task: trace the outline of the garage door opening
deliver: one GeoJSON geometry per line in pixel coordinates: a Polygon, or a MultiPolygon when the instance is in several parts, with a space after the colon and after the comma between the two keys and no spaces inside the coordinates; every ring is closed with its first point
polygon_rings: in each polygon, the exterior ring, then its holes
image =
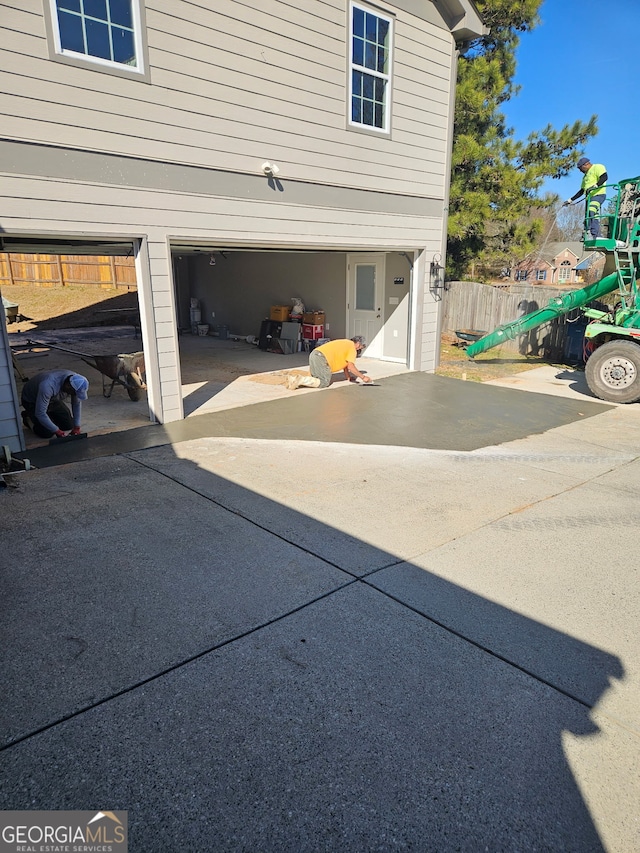
{"type": "MultiPolygon", "coordinates": [[[[141,336],[136,276],[132,250],[123,255],[77,254],[57,254],[53,245],[37,247],[51,250],[47,252],[7,251],[0,253],[0,285],[18,397],[25,382],[42,371],[65,369],[85,376],[89,382],[89,398],[83,405],[82,429],[92,434],[102,434],[150,423],[145,390],[144,357],[141,336]]],[[[27,450],[48,443],[25,427],[24,437],[27,450]]]]}
{"type": "MultiPolygon", "coordinates": [[[[411,266],[405,253],[350,253],[339,251],[262,250],[210,247],[173,246],[173,266],[184,411],[189,416],[286,396],[286,377],[291,372],[307,372],[309,353],[321,341],[361,334],[361,319],[351,296],[350,281],[360,261],[369,263],[368,274],[373,284],[374,313],[379,314],[374,340],[369,340],[371,356],[365,351],[361,367],[379,377],[407,370],[408,357],[409,299],[411,266]]],[[[344,380],[336,375],[336,385],[344,380]]]]}

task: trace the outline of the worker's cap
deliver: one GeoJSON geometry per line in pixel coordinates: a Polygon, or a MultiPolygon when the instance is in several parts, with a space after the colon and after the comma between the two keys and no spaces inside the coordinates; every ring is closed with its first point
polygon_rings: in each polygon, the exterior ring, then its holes
{"type": "Polygon", "coordinates": [[[69,378],[69,382],[74,391],[77,398],[82,401],[87,400],[88,394],[89,382],[84,376],[77,374],[72,374],[69,378]]]}
{"type": "Polygon", "coordinates": [[[577,164],[577,167],[580,168],[590,162],[589,158],[585,157],[581,157],[583,158],[580,158],[577,164]]]}

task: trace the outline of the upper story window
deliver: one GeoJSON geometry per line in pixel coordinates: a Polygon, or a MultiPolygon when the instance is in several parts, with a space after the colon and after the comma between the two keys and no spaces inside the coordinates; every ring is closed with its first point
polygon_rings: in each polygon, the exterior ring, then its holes
{"type": "Polygon", "coordinates": [[[529,271],[525,269],[517,269],[515,272],[515,281],[527,281],[529,271]]]}
{"type": "Polygon", "coordinates": [[[390,108],[393,20],[377,12],[353,3],[351,9],[350,78],[350,125],[387,133],[390,129],[390,108]]]}
{"type": "Polygon", "coordinates": [[[144,73],[140,0],[49,0],[51,7],[51,20],[56,54],[70,59],[81,60],[114,69],[144,73]]]}
{"type": "Polygon", "coordinates": [[[544,269],[537,269],[536,272],[536,280],[541,281],[542,281],[546,280],[547,274],[546,270],[544,269]]]}

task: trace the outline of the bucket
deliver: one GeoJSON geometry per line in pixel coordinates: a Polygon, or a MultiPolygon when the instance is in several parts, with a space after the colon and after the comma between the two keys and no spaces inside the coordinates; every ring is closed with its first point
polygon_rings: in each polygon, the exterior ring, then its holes
{"type": "Polygon", "coordinates": [[[207,336],[209,331],[209,325],[207,324],[198,324],[197,326],[197,330],[198,336],[207,336]]]}

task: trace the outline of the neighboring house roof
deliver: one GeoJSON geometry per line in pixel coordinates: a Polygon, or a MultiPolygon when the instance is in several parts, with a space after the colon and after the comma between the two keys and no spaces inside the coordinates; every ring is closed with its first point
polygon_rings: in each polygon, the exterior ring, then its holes
{"type": "Polygon", "coordinates": [[[536,253],[532,253],[517,263],[516,268],[525,266],[531,268],[537,265],[541,267],[545,265],[552,267],[557,265],[556,260],[566,251],[570,252],[575,258],[577,262],[583,260],[585,256],[583,244],[578,241],[571,241],[567,242],[556,242],[547,244],[541,252],[536,253]]]}
{"type": "Polygon", "coordinates": [[[560,255],[567,250],[573,254],[578,261],[584,254],[584,249],[583,244],[579,241],[571,241],[567,242],[554,242],[548,244],[540,255],[551,262],[555,260],[560,255]]]}
{"type": "Polygon", "coordinates": [[[576,270],[583,270],[587,269],[598,262],[604,258],[604,254],[597,252],[593,252],[583,258],[575,267],[576,270]]]}

